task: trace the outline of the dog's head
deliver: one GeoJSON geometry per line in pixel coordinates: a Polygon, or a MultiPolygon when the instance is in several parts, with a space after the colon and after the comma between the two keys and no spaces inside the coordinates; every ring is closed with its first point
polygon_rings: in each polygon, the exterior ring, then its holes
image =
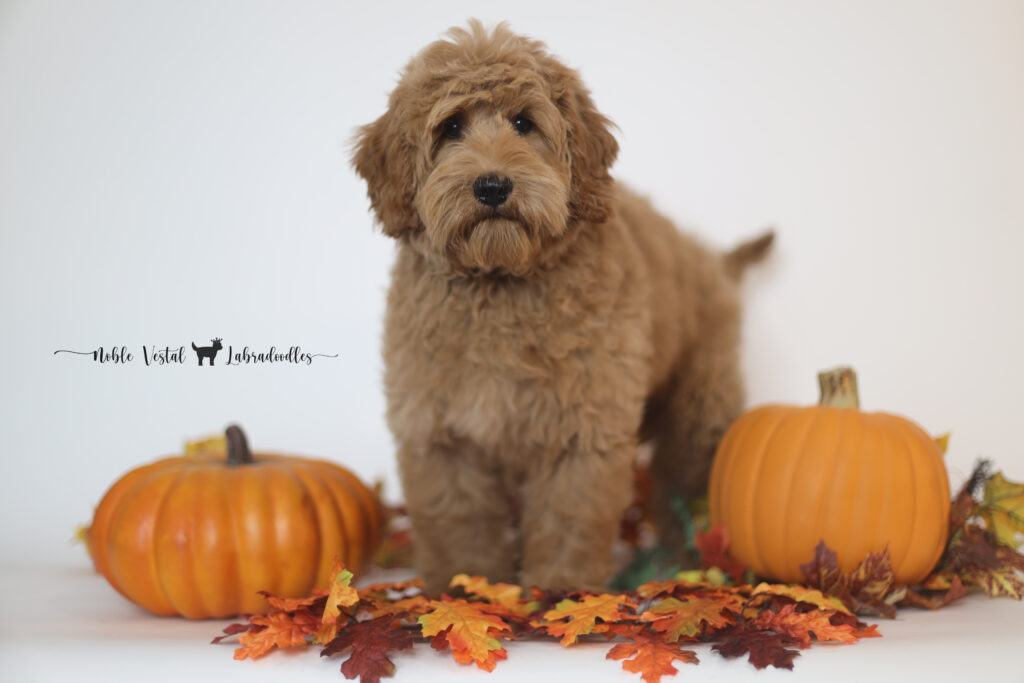
{"type": "Polygon", "coordinates": [[[614,192],[608,170],[619,150],[607,119],[598,112],[576,73],[553,58],[542,43],[514,34],[501,24],[489,32],[473,19],[468,29],[454,28],[448,32],[449,39],[432,43],[410,61],[390,97],[388,112],[358,132],[353,162],[358,173],[366,180],[373,210],[385,233],[407,241],[430,258],[441,258],[464,272],[525,274],[551,247],[566,240],[578,226],[606,219],[614,192]]]}

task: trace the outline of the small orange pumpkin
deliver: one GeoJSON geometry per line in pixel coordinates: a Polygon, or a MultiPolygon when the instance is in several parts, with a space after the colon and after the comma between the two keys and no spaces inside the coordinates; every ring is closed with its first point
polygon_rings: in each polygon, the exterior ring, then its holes
{"type": "Polygon", "coordinates": [[[709,501],[712,524],[725,524],[730,538],[730,552],[760,575],[787,583],[803,581],[800,565],[810,562],[820,539],[836,552],[841,571],[852,571],[868,554],[888,548],[898,584],[913,585],[927,576],[945,549],[950,502],[947,472],[938,445],[916,423],[892,414],[860,412],[853,370],[842,368],[819,375],[822,391],[821,405],[809,407],[768,405],[746,412],[728,429],[716,453],[710,480],[709,501]]]}
{"type": "Polygon", "coordinates": [[[206,448],[194,454],[166,458],[131,471],[114,484],[101,500],[87,534],[96,569],[126,598],[159,615],[179,615],[194,619],[217,618],[266,611],[266,601],[256,592],[264,590],[283,597],[300,597],[327,586],[334,554],[355,571],[370,558],[378,538],[380,514],[377,498],[354,474],[334,463],[280,455],[251,453],[241,430],[234,425],[226,431],[226,460],[223,448],[206,448]]]}

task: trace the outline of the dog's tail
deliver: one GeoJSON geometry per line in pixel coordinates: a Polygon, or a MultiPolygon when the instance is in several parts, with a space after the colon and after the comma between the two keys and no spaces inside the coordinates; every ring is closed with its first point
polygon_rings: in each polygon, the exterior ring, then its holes
{"type": "Polygon", "coordinates": [[[772,230],[754,239],[745,242],[727,252],[723,256],[723,261],[727,274],[735,280],[739,280],[748,266],[763,260],[768,253],[775,239],[775,234],[772,230]]]}
{"type": "Polygon", "coordinates": [[[192,342],[191,345],[194,350],[198,351],[200,349],[194,344],[196,343],[192,342]]]}

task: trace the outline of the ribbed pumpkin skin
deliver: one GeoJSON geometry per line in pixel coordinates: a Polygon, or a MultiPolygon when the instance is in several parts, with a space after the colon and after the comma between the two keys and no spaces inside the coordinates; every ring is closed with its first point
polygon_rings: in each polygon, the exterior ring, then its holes
{"type": "Polygon", "coordinates": [[[937,445],[921,428],[904,418],[884,413],[866,413],[855,409],[818,406],[804,408],[778,405],[757,408],[741,416],[728,430],[718,449],[711,473],[709,501],[712,524],[724,524],[729,533],[731,554],[762,576],[789,583],[805,580],[799,566],[809,562],[820,539],[837,552],[840,569],[850,571],[871,552],[880,552],[888,545],[897,583],[912,585],[929,574],[945,548],[950,502],[947,474],[937,445]]]}
{"type": "Polygon", "coordinates": [[[191,619],[216,618],[266,611],[267,603],[257,592],[263,590],[284,597],[308,596],[314,588],[327,588],[331,564],[335,553],[354,572],[370,558],[379,534],[380,514],[375,496],[349,471],[333,463],[278,455],[254,454],[252,463],[229,467],[221,454],[200,454],[167,458],[131,471],[113,485],[98,506],[88,533],[95,566],[123,596],[158,615],[180,615],[191,619]]]}

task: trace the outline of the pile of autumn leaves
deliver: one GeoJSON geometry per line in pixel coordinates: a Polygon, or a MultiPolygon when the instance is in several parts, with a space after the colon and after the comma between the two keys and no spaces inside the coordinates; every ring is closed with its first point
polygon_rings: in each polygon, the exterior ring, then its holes
{"type": "Polygon", "coordinates": [[[652,582],[625,593],[547,592],[534,588],[524,595],[521,586],[487,583],[484,578],[456,575],[448,593],[435,600],[422,595],[419,582],[371,585],[357,591],[350,586],[351,573],[337,566],[330,594],[297,600],[267,596],[275,612],[249,617],[248,623],[233,624],[215,642],[237,633],[240,646],[235,652],[235,659],[257,658],[276,648],[303,647],[311,642],[323,645],[322,656],[349,655],[340,668],[347,678],[359,677],[363,683],[374,683],[395,669],[389,653],[411,648],[415,642],[429,641],[434,649],[450,651],[458,663],[473,663],[488,671],[508,655],[501,641],[556,637],[566,647],[586,636],[624,639],[610,648],[607,658],[623,660],[625,670],[642,674],[649,683],[676,672],[673,661],[698,663],[696,652],[683,648],[687,642],[715,641],[714,649],[727,658],[748,655],[753,665],[790,668],[798,650],[818,641],[845,643],[879,635],[838,602],[813,589],[779,585],[729,587],[673,581],[652,582]]]}
{"type": "Polygon", "coordinates": [[[214,643],[237,635],[236,659],[257,658],[277,649],[322,645],[321,656],[345,656],[340,670],[348,678],[374,683],[395,671],[391,653],[412,648],[415,642],[429,642],[434,649],[450,651],[457,662],[491,671],[507,654],[502,641],[554,639],[569,647],[583,638],[615,640],[607,655],[650,683],[676,673],[675,661],[698,664],[698,655],[685,644],[710,641],[713,651],[726,658],[746,656],[755,667],[791,668],[800,650],[816,642],[849,643],[879,634],[855,615],[893,616],[898,605],[936,609],[964,596],[973,585],[993,596],[1024,596],[1024,557],[1014,550],[1018,533],[1024,533],[1024,486],[1010,482],[980,466],[953,501],[948,548],[931,576],[917,587],[896,586],[887,551],[869,556],[852,572],[840,572],[834,552],[820,543],[811,561],[802,567],[806,580],[802,587],[752,582],[750,574],[727,555],[728,540],[722,528],[698,536],[697,545],[708,569],[664,581],[652,581],[624,593],[559,592],[487,582],[483,577],[455,576],[447,592],[436,599],[425,596],[418,581],[351,587],[352,573],[336,565],[329,593],[302,599],[287,599],[265,594],[273,611],[227,627],[214,643]]]}

